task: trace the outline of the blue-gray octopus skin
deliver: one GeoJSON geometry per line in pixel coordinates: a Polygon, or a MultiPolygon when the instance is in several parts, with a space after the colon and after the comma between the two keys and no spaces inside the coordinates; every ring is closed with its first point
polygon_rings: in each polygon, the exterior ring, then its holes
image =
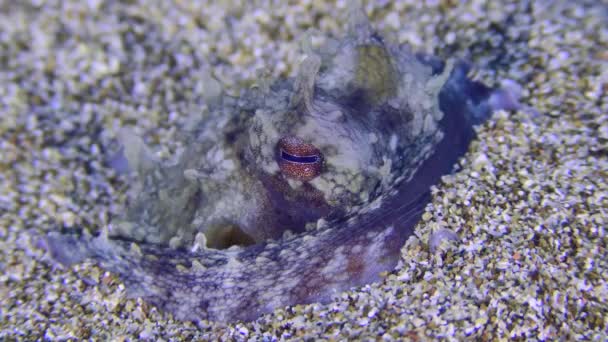
{"type": "Polygon", "coordinates": [[[381,272],[392,270],[397,264],[403,244],[412,231],[430,197],[430,186],[437,183],[442,175],[450,172],[457,159],[464,154],[474,134],[473,126],[484,121],[503,101],[495,99],[508,95],[467,78],[468,68],[465,63],[444,63],[431,56],[412,54],[407,46],[386,43],[365,20],[353,20],[345,37],[317,50],[309,49],[296,78],[265,83],[242,92],[238,99],[218,92],[209,103],[209,114],[189,131],[188,144],[178,161],[170,165],[153,159],[141,139],[125,131],[120,134],[129,168],[137,174],[126,213],[96,237],[85,232],[78,236],[52,232],[44,239],[52,257],[65,265],[89,259],[121,277],[131,297],[140,297],[182,320],[249,321],[282,306],[328,301],[334,293],[378,280],[381,272]]]}

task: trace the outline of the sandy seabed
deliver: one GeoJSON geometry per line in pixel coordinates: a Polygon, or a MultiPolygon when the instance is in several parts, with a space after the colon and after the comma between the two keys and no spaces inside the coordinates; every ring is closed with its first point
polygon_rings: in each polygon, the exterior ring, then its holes
{"type": "Polygon", "coordinates": [[[249,323],[180,322],[137,299],[125,299],[125,288],[116,277],[89,263],[67,268],[54,266],[27,233],[82,227],[96,231],[120,210],[127,184],[104,165],[103,156],[120,126],[133,125],[162,158],[177,150],[175,126],[202,106],[200,79],[207,69],[231,92],[250,83],[264,66],[275,76],[292,75],[299,59],[298,40],[309,27],[338,36],[342,30],[347,1],[236,2],[140,1],[97,1],[0,1],[0,323],[0,340],[189,340],[193,339],[254,340],[426,340],[435,339],[606,340],[608,336],[608,273],[606,224],[608,217],[608,5],[601,1],[397,1],[367,2],[364,8],[379,31],[391,32],[390,39],[439,56],[465,58],[478,66],[477,77],[494,86],[511,79],[523,87],[524,111],[498,113],[482,127],[458,171],[433,190],[434,197],[415,233],[403,249],[400,266],[377,283],[339,294],[328,304],[301,305],[280,310],[249,323]],[[428,253],[429,232],[445,228],[455,231],[461,239],[438,253],[428,253]]]}

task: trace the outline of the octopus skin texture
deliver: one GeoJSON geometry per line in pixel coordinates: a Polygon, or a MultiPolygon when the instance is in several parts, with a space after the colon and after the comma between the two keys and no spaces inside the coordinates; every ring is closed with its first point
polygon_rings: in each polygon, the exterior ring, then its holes
{"type": "Polygon", "coordinates": [[[399,259],[401,250],[430,199],[430,189],[462,157],[474,135],[473,127],[487,119],[498,108],[496,98],[508,95],[467,78],[468,66],[462,62],[443,62],[431,56],[412,53],[407,46],[388,43],[363,19],[354,18],[343,38],[333,40],[317,50],[309,48],[295,78],[262,83],[233,97],[219,91],[210,77],[209,111],[188,130],[188,144],[176,163],[169,164],[154,159],[140,138],[125,130],[118,135],[124,146],[123,154],[134,177],[125,214],[96,236],[83,232],[79,234],[49,233],[43,240],[53,259],[67,265],[87,259],[120,276],[131,297],[139,297],[183,320],[250,321],[277,308],[298,304],[328,301],[335,293],[378,280],[381,272],[393,270],[399,259]]]}

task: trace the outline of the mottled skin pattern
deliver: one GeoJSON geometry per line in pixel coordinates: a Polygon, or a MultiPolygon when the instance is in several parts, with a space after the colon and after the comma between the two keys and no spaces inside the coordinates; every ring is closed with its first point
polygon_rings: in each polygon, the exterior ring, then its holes
{"type": "Polygon", "coordinates": [[[450,171],[457,158],[463,154],[473,136],[472,126],[484,120],[493,110],[487,99],[500,93],[467,79],[464,64],[445,64],[430,57],[414,55],[405,47],[385,43],[361,17],[354,19],[345,38],[317,51],[309,50],[296,79],[265,82],[235,98],[218,93],[210,101],[210,114],[189,132],[188,147],[175,164],[166,165],[153,159],[139,138],[124,131],[121,135],[130,169],[137,174],[128,211],[97,237],[50,234],[45,241],[52,256],[65,265],[90,258],[121,277],[131,296],[141,297],[183,320],[209,319],[222,321],[251,320],[278,307],[328,300],[333,293],[377,280],[380,273],[395,268],[401,249],[429,199],[429,187],[450,171]],[[279,168],[277,142],[285,136],[297,137],[322,152],[320,174],[305,182],[279,168]]]}

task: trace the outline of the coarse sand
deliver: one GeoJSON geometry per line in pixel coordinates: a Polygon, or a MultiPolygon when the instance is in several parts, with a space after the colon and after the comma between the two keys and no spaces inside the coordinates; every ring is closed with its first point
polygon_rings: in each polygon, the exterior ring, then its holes
{"type": "Polygon", "coordinates": [[[343,31],[347,1],[231,1],[49,1],[0,1],[0,309],[0,340],[266,340],[469,340],[608,340],[608,270],[606,225],[608,218],[608,3],[604,1],[371,1],[364,6],[374,25],[394,41],[411,44],[415,50],[470,60],[478,67],[475,76],[491,85],[512,81],[522,86],[523,111],[498,113],[482,127],[458,171],[433,189],[433,198],[413,236],[403,248],[400,266],[377,283],[337,295],[329,304],[300,305],[276,311],[251,323],[181,322],[140,300],[125,298],[125,289],[117,277],[88,262],[67,269],[53,264],[28,233],[83,228],[96,232],[121,210],[127,183],[104,165],[104,159],[119,128],[131,124],[162,159],[180,150],[175,127],[203,106],[202,75],[210,71],[231,93],[254,82],[263,66],[274,76],[290,76],[302,55],[298,41],[309,28],[336,35],[343,31]],[[431,253],[428,246],[429,233],[443,229],[455,231],[459,238],[431,253]]]}

